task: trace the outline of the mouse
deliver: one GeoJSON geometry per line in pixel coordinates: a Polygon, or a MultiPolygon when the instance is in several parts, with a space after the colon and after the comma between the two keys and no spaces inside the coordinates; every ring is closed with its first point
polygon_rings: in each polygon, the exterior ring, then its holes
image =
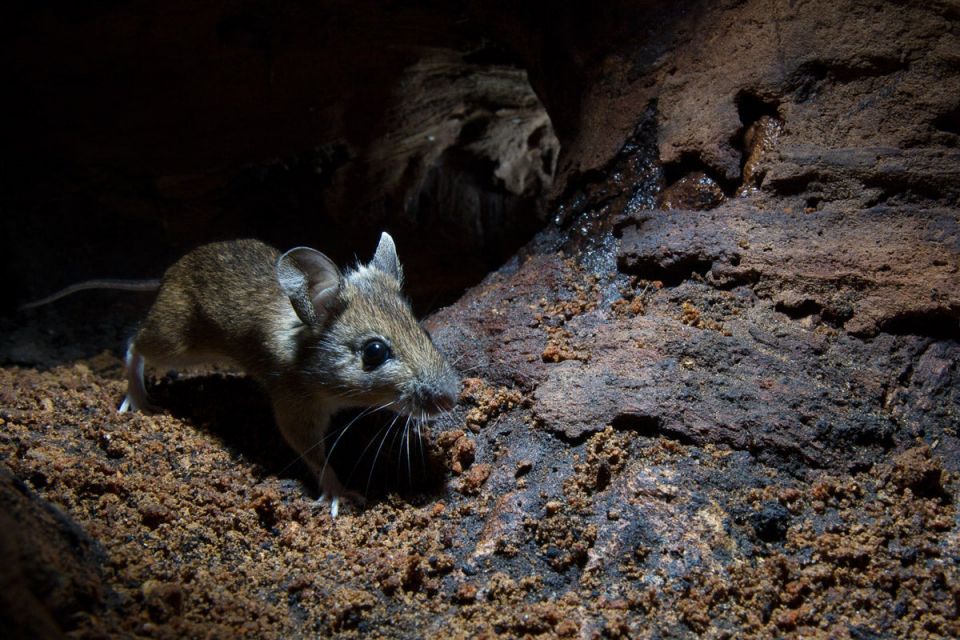
{"type": "MultiPolygon", "coordinates": [[[[341,501],[362,499],[347,491],[326,459],[325,439],[333,414],[344,409],[390,410],[402,418],[422,422],[452,411],[461,390],[459,377],[416,318],[402,290],[403,271],[392,236],[383,231],[371,261],[342,271],[324,253],[308,247],[297,247],[283,253],[261,241],[250,239],[216,242],[193,249],[169,267],[160,280],[155,299],[127,349],[125,360],[126,395],[118,411],[153,411],[144,380],[145,364],[168,370],[203,364],[227,364],[238,368],[258,382],[268,396],[278,428],[289,445],[309,466],[333,518],[338,514],[341,501]]],[[[148,280],[139,290],[126,281],[91,281],[72,288],[124,288],[141,291],[157,284],[148,280]]],[[[70,294],[56,293],[30,306],[70,294]]]]}

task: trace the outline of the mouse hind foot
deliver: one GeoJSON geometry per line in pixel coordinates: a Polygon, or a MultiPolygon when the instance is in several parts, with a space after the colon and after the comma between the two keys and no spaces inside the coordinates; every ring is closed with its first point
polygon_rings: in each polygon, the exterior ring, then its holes
{"type": "Polygon", "coordinates": [[[155,411],[155,407],[151,403],[145,387],[144,376],[145,362],[144,358],[136,348],[132,341],[127,350],[125,358],[125,377],[127,381],[127,394],[118,409],[120,413],[132,411],[145,412],[149,413],[155,411]]]}

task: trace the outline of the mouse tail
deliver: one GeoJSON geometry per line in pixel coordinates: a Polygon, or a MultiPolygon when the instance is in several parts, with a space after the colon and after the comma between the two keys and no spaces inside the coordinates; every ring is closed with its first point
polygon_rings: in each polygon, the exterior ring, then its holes
{"type": "Polygon", "coordinates": [[[43,298],[26,303],[18,307],[18,311],[24,311],[40,307],[81,291],[94,289],[145,292],[157,291],[160,287],[161,279],[141,280],[118,280],[108,279],[106,280],[92,280],[76,283],[43,298]]]}

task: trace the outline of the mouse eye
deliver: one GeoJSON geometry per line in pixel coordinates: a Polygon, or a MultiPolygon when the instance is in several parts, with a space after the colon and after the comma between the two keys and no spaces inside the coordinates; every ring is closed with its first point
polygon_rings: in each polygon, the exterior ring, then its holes
{"type": "Polygon", "coordinates": [[[381,339],[374,338],[367,341],[362,348],[361,355],[364,369],[369,370],[375,369],[381,365],[392,356],[391,348],[381,339]]]}

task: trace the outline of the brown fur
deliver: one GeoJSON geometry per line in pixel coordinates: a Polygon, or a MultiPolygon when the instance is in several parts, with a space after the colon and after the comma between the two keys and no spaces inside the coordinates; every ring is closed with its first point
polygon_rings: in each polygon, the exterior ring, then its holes
{"type": "Polygon", "coordinates": [[[259,378],[264,367],[290,360],[289,348],[278,337],[285,324],[292,325],[297,320],[277,282],[274,264],[281,253],[257,240],[239,240],[203,245],[178,260],[165,274],[156,300],[144,321],[134,341],[137,348],[149,362],[168,367],[175,367],[209,361],[230,361],[259,378]]]}
{"type": "Polygon", "coordinates": [[[142,408],[148,401],[143,384],[143,360],[171,369],[203,362],[226,361],[237,364],[262,384],[270,396],[278,426],[288,442],[314,470],[325,496],[331,499],[333,515],[344,489],[325,460],[324,438],[332,413],[346,407],[388,408],[419,420],[454,406],[459,388],[458,378],[413,315],[409,304],[401,292],[402,272],[392,239],[384,233],[372,261],[344,274],[320,252],[301,247],[284,254],[254,239],[204,245],[188,254],[166,271],[156,300],[130,347],[127,364],[128,396],[122,408],[142,408]],[[387,345],[393,356],[375,367],[367,366],[362,359],[363,347],[374,339],[387,345]]]}

